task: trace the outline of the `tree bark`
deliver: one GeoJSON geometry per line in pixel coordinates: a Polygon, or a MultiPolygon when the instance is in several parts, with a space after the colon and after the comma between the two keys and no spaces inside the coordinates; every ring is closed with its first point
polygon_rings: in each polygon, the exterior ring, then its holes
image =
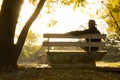
{"type": "Polygon", "coordinates": [[[3,1],[0,14],[0,65],[6,66],[7,64],[7,66],[11,64],[13,64],[13,58],[14,60],[13,52],[15,47],[14,44],[14,40],[15,30],[17,22],[19,15],[20,9],[23,2],[23,0],[3,0],[3,1]]]}

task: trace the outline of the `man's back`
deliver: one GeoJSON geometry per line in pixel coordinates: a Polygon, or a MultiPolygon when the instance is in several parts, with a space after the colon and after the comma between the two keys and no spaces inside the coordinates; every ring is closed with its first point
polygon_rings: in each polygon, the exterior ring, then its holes
{"type": "MultiPolygon", "coordinates": [[[[77,36],[85,34],[100,34],[99,30],[94,26],[96,25],[94,20],[89,20],[89,29],[87,29],[83,31],[71,31],[70,34],[77,36]]],[[[91,39],[91,42],[100,42],[102,40],[100,39],[91,39]]],[[[95,51],[98,50],[98,47],[91,47],[91,51],[95,51]]],[[[84,50],[89,51],[89,48],[87,47],[85,47],[84,50]]],[[[87,43],[89,40],[90,39],[86,39],[87,43]]]]}

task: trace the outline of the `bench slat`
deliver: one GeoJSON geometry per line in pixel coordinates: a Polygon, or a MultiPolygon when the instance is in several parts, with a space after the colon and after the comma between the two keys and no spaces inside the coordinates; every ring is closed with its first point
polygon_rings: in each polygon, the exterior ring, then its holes
{"type": "Polygon", "coordinates": [[[42,36],[45,38],[92,38],[96,39],[94,38],[101,39],[105,39],[106,37],[106,35],[104,34],[86,34],[78,36],[74,36],[70,34],[47,34],[47,33],[42,36]]]}
{"type": "Polygon", "coordinates": [[[67,47],[72,46],[85,47],[90,47],[88,46],[95,47],[104,47],[106,45],[102,42],[43,42],[43,46],[67,46],[65,47],[69,46],[67,47]]]}

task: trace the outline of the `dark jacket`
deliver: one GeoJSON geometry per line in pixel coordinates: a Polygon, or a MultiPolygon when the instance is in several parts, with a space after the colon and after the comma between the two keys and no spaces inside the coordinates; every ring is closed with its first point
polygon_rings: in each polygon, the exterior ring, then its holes
{"type": "MultiPolygon", "coordinates": [[[[96,27],[92,27],[92,28],[87,29],[83,31],[71,31],[70,34],[77,36],[85,34],[100,34],[100,33],[96,27]]],[[[100,42],[102,40],[100,39],[91,39],[92,42],[100,42]]],[[[91,51],[95,51],[99,49],[98,47],[91,47],[91,51]]],[[[87,51],[89,50],[87,46],[86,48],[83,49],[87,51]]],[[[87,42],[90,40],[86,39],[87,42]]]]}

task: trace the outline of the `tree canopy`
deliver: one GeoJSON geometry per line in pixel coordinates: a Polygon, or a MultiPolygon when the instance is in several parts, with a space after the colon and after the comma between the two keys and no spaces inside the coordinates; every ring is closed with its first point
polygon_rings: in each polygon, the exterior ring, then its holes
{"type": "Polygon", "coordinates": [[[112,33],[110,32],[115,33],[118,35],[120,35],[120,7],[119,9],[120,5],[120,1],[118,0],[111,0],[113,1],[109,0],[108,1],[107,3],[103,2],[102,3],[106,8],[106,12],[105,10],[106,15],[104,15],[104,17],[106,21],[107,22],[109,27],[108,28],[108,32],[112,33]]]}

